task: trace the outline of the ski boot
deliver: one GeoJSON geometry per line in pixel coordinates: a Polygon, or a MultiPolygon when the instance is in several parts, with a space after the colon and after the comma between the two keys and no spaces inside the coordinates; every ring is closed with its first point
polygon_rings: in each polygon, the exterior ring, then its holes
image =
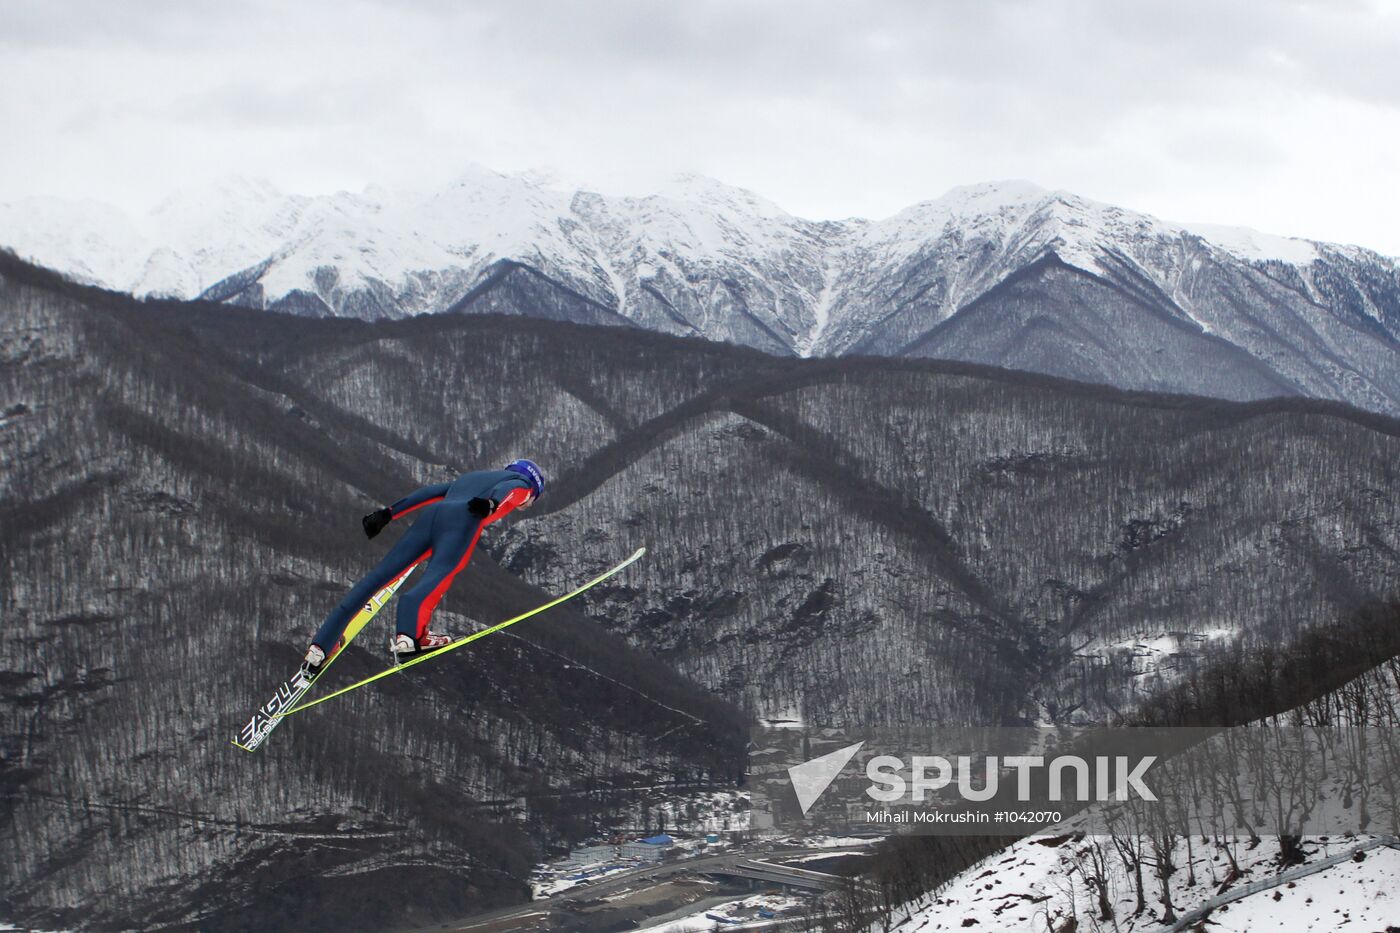
{"type": "Polygon", "coordinates": [[[425,633],[420,639],[416,640],[410,636],[400,633],[395,635],[390,643],[389,649],[395,665],[401,664],[412,657],[438,650],[450,644],[455,640],[452,636],[429,631],[425,633]]]}
{"type": "Polygon", "coordinates": [[[326,664],[341,648],[342,644],[339,640],[329,654],[316,644],[310,644],[301,664],[301,672],[310,680],[314,680],[319,674],[326,664]]]}

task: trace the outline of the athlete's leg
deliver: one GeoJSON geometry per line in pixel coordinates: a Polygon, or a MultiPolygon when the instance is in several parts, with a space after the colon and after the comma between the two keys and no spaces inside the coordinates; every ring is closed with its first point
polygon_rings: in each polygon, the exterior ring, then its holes
{"type": "Polygon", "coordinates": [[[407,592],[400,596],[397,612],[397,633],[408,635],[418,641],[427,630],[428,620],[457,573],[467,565],[481,524],[461,503],[439,503],[431,532],[431,556],[420,580],[407,592]]]}
{"type": "Polygon", "coordinates": [[[430,513],[424,513],[409,529],[390,550],[375,568],[353,586],[340,603],[331,611],[311,642],[319,646],[328,654],[340,638],[349,622],[374,594],[398,576],[431,553],[430,529],[433,517],[430,513]]]}

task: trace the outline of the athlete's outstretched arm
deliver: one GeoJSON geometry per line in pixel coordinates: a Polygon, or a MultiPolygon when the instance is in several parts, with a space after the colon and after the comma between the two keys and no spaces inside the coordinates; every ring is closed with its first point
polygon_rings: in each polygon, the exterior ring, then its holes
{"type": "Polygon", "coordinates": [[[398,500],[388,507],[393,519],[399,518],[415,510],[444,498],[450,487],[451,483],[442,483],[423,487],[398,500]]]}
{"type": "Polygon", "coordinates": [[[442,483],[423,487],[398,500],[390,506],[380,509],[365,516],[362,521],[367,537],[373,538],[393,520],[404,516],[422,507],[444,499],[451,483],[442,483]]]}

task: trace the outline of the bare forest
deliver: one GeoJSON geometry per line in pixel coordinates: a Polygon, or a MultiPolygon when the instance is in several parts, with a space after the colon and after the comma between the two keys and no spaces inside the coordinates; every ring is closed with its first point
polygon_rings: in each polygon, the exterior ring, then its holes
{"type": "MultiPolygon", "coordinates": [[[[423,923],[525,897],[524,875],[545,850],[580,838],[655,788],[732,787],[743,779],[746,724],[762,717],[831,725],[1095,723],[1140,716],[1190,718],[1190,685],[1270,651],[1303,651],[1326,626],[1363,618],[1400,594],[1400,422],[1335,403],[1294,398],[1241,403],[1138,393],[952,362],[855,358],[809,361],[635,330],[486,315],[442,315],[392,322],[313,320],[205,303],[143,302],[77,286],[6,257],[0,264],[0,761],[0,908],[8,918],[83,928],[317,929],[380,922],[374,889],[403,884],[393,919],[423,923]],[[417,487],[523,455],[538,460],[552,480],[539,507],[494,529],[439,611],[444,627],[463,632],[536,604],[646,544],[647,559],[577,603],[423,669],[288,722],[256,757],[228,745],[234,726],[292,666],[321,617],[384,550],[359,532],[359,516],[417,487]]],[[[888,901],[943,878],[917,855],[884,890],[888,901]]],[[[343,662],[347,678],[383,665],[379,622],[343,662]]]]}

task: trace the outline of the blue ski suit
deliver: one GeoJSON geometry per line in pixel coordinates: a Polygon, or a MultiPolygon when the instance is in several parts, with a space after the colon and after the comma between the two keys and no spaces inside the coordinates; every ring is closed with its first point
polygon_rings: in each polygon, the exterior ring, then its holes
{"type": "Polygon", "coordinates": [[[456,575],[467,565],[483,528],[528,501],[532,493],[530,484],[517,472],[497,470],[469,472],[448,483],[424,487],[388,506],[393,520],[421,510],[419,517],[373,570],[360,580],[331,612],[311,641],[330,655],[351,619],[376,592],[426,559],[428,563],[423,577],[407,592],[400,594],[397,610],[397,632],[418,639],[427,629],[429,618],[456,575]],[[489,515],[480,519],[468,510],[468,501],[476,497],[495,500],[499,506],[489,515]]]}

